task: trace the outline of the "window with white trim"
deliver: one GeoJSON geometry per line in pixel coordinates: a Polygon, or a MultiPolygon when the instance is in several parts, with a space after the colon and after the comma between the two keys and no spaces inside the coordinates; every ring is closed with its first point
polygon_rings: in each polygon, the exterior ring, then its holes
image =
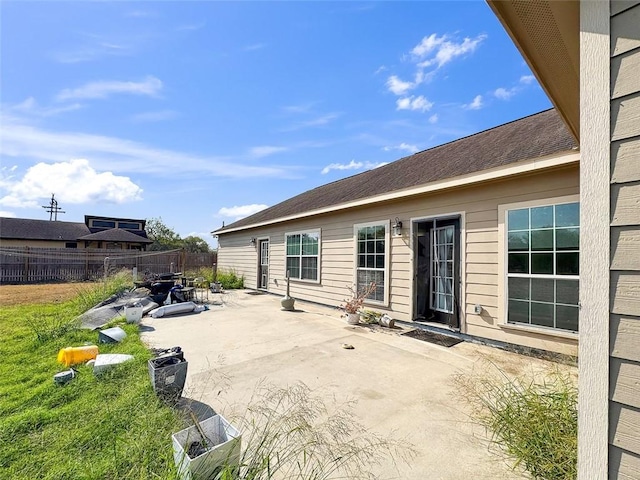
{"type": "Polygon", "coordinates": [[[308,232],[286,233],[285,238],[286,260],[286,268],[289,272],[290,278],[302,280],[319,281],[319,263],[320,241],[320,231],[312,231],[308,232]]]}
{"type": "Polygon", "coordinates": [[[580,236],[579,215],[579,202],[572,202],[506,210],[507,280],[507,322],[513,324],[538,326],[578,332],[579,272],[579,240],[580,236]]]}
{"type": "Polygon", "coordinates": [[[375,224],[356,226],[357,257],[356,266],[356,287],[358,292],[365,290],[370,283],[375,282],[376,288],[367,298],[372,301],[384,303],[385,299],[386,269],[386,257],[388,249],[388,223],[382,223],[380,224],[375,224]]]}

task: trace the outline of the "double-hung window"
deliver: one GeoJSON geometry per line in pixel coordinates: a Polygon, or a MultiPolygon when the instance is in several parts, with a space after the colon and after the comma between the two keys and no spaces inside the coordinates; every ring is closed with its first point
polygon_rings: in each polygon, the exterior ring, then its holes
{"type": "Polygon", "coordinates": [[[319,263],[320,241],[320,231],[288,233],[285,235],[286,261],[286,269],[289,273],[290,278],[295,279],[319,282],[319,263]]]}
{"type": "Polygon", "coordinates": [[[505,213],[507,256],[507,321],[511,324],[538,326],[576,332],[578,331],[579,276],[579,240],[580,236],[579,215],[579,202],[571,202],[510,209],[505,213]]]}
{"type": "Polygon", "coordinates": [[[355,226],[356,246],[356,287],[358,292],[366,289],[368,285],[374,282],[376,286],[375,290],[369,295],[368,299],[375,302],[386,303],[385,293],[387,280],[387,257],[389,249],[389,227],[388,222],[382,222],[355,226]]]}

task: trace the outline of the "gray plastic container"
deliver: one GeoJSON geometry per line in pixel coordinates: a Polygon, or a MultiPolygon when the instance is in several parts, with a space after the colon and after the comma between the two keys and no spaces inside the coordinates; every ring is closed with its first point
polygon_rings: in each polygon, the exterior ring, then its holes
{"type": "Polygon", "coordinates": [[[165,355],[148,360],[148,366],[151,383],[156,394],[163,400],[169,402],[177,402],[181,397],[184,387],[187,373],[188,363],[184,358],[182,353],[165,355]]]}

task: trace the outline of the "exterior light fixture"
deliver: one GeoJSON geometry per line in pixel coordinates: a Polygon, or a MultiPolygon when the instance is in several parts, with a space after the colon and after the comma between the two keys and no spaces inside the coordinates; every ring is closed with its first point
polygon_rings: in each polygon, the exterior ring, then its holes
{"type": "Polygon", "coordinates": [[[392,226],[394,236],[402,236],[402,223],[397,216],[392,226]]]}
{"type": "Polygon", "coordinates": [[[255,247],[256,245],[257,240],[256,237],[252,237],[250,241],[250,244],[255,247]]]}

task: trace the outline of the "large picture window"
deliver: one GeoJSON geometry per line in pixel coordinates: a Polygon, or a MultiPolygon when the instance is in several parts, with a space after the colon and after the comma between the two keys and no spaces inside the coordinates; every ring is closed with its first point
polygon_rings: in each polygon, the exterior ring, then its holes
{"type": "Polygon", "coordinates": [[[539,326],[578,332],[579,272],[579,202],[574,202],[506,210],[507,250],[507,317],[509,323],[539,326]]]}
{"type": "Polygon", "coordinates": [[[371,282],[375,282],[377,288],[369,295],[368,299],[374,301],[384,303],[385,299],[386,267],[386,257],[388,249],[388,241],[387,236],[388,224],[373,224],[375,225],[356,226],[357,251],[356,284],[357,291],[361,291],[367,287],[371,282]]]}
{"type": "Polygon", "coordinates": [[[286,242],[286,268],[289,272],[290,278],[302,280],[319,281],[319,266],[320,234],[319,230],[314,232],[292,233],[285,234],[286,242]]]}

